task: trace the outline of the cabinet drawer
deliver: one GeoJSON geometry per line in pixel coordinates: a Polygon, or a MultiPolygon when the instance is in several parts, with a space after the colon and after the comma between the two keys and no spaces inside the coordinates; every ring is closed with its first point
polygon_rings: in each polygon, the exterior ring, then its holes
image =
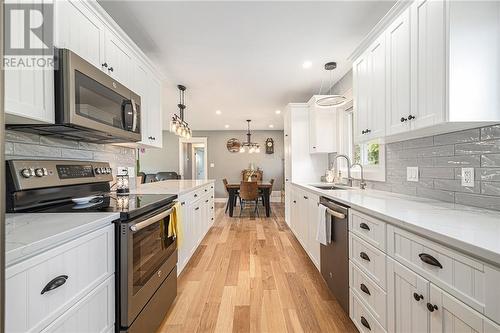
{"type": "Polygon", "coordinates": [[[382,251],[385,252],[386,248],[386,223],[362,213],[350,209],[349,230],[361,238],[382,251]]]}
{"type": "Polygon", "coordinates": [[[351,261],[349,262],[350,271],[349,275],[350,281],[349,285],[358,298],[362,300],[365,306],[371,313],[374,317],[383,327],[387,327],[386,315],[387,303],[387,293],[374,282],[365,274],[351,261]]]}
{"type": "Polygon", "coordinates": [[[45,333],[51,332],[56,333],[73,332],[77,327],[79,332],[108,332],[114,328],[115,316],[115,306],[114,297],[115,293],[114,286],[114,274],[104,282],[88,294],[55,321],[45,328],[42,332],[45,333]]]}
{"type": "Polygon", "coordinates": [[[17,332],[38,331],[44,328],[72,306],[81,298],[114,273],[114,225],[104,228],[88,234],[6,269],[6,332],[17,332]],[[51,280],[62,275],[67,276],[66,282],[58,287],[49,291],[41,293],[51,280]]]}
{"type": "Polygon", "coordinates": [[[453,250],[399,228],[389,225],[387,238],[388,254],[401,263],[467,304],[476,310],[484,314],[497,322],[500,322],[500,288],[497,287],[500,280],[500,270],[453,250]]]}
{"type": "Polygon", "coordinates": [[[357,264],[360,269],[377,284],[383,289],[386,290],[386,255],[382,252],[353,234],[350,231],[349,236],[349,256],[352,261],[357,264]]]}
{"type": "Polygon", "coordinates": [[[377,321],[370,312],[363,304],[362,302],[355,294],[351,289],[350,292],[350,308],[349,315],[352,320],[358,329],[362,333],[375,333],[386,332],[382,326],[377,321]]]}

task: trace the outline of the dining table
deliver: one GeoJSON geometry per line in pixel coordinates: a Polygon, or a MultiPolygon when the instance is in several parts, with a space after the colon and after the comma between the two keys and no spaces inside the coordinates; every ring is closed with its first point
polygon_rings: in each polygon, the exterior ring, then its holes
{"type": "MultiPolygon", "coordinates": [[[[270,217],[271,210],[270,205],[270,198],[272,187],[273,185],[268,181],[258,181],[258,187],[262,194],[263,198],[263,203],[265,207],[266,217],[270,217]]],[[[237,194],[240,188],[240,183],[229,183],[226,187],[228,191],[229,195],[229,217],[233,217],[234,206],[236,206],[237,194]]]]}

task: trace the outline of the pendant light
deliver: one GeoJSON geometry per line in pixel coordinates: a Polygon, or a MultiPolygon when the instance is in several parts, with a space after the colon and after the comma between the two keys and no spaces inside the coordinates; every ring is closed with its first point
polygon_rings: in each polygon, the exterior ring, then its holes
{"type": "Polygon", "coordinates": [[[188,124],[184,119],[184,111],[186,107],[184,100],[184,94],[186,87],[182,85],[178,85],[177,87],[179,90],[179,102],[178,106],[179,110],[179,115],[175,114],[173,115],[170,126],[170,131],[181,137],[186,138],[191,138],[192,132],[188,124]]]}
{"type": "Polygon", "coordinates": [[[246,137],[247,135],[247,141],[242,143],[240,149],[240,153],[244,153],[247,149],[249,153],[260,153],[260,145],[257,143],[251,142],[251,138],[250,125],[251,120],[246,120],[247,122],[247,132],[246,137]]]}
{"type": "MultiPolygon", "coordinates": [[[[331,90],[333,86],[333,71],[337,66],[336,62],[329,62],[324,65],[325,70],[330,73],[330,84],[328,94],[322,97],[318,98],[315,102],[316,106],[325,108],[330,107],[337,107],[345,104],[347,100],[344,96],[340,95],[331,94],[331,90]]],[[[321,95],[322,91],[323,85],[324,80],[322,80],[320,88],[318,95],[321,95]]]]}

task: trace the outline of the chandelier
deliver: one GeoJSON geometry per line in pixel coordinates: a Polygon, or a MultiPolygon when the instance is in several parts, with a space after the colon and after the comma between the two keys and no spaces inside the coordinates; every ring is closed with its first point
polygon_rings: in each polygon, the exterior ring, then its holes
{"type": "Polygon", "coordinates": [[[251,142],[250,124],[251,120],[245,120],[247,121],[247,125],[248,131],[246,135],[247,137],[247,141],[242,143],[239,151],[240,153],[244,153],[247,149],[249,154],[250,153],[260,153],[260,147],[258,143],[251,142]]]}
{"type": "MultiPolygon", "coordinates": [[[[316,100],[315,104],[319,107],[336,107],[345,104],[346,100],[346,96],[331,94],[331,90],[333,86],[333,74],[332,76],[333,71],[337,66],[336,62],[329,62],[324,65],[325,70],[330,73],[330,87],[328,92],[329,94],[322,97],[316,100]]],[[[320,95],[323,87],[323,79],[322,81],[318,95],[320,95]]]]}
{"type": "Polygon", "coordinates": [[[184,94],[186,87],[182,85],[178,85],[177,87],[179,90],[179,102],[178,106],[179,110],[179,115],[175,114],[173,115],[170,126],[170,131],[181,137],[186,138],[191,138],[192,132],[188,124],[184,119],[184,111],[186,107],[184,103],[184,94]]]}

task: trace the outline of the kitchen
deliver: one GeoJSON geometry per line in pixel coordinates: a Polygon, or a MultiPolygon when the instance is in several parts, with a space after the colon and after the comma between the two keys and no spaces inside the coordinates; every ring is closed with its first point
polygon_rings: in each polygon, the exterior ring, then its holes
{"type": "Polygon", "coordinates": [[[5,59],[24,59],[27,54],[54,60],[54,68],[6,68],[16,62],[3,62],[2,156],[2,239],[4,246],[3,330],[9,332],[321,331],[326,332],[500,332],[500,211],[499,3],[466,1],[328,2],[192,2],[74,1],[45,4],[6,2],[1,6],[10,23],[19,11],[39,13],[51,26],[37,37],[53,46],[40,53],[25,53],[10,45],[24,39],[24,24],[4,25],[5,59]]]}

